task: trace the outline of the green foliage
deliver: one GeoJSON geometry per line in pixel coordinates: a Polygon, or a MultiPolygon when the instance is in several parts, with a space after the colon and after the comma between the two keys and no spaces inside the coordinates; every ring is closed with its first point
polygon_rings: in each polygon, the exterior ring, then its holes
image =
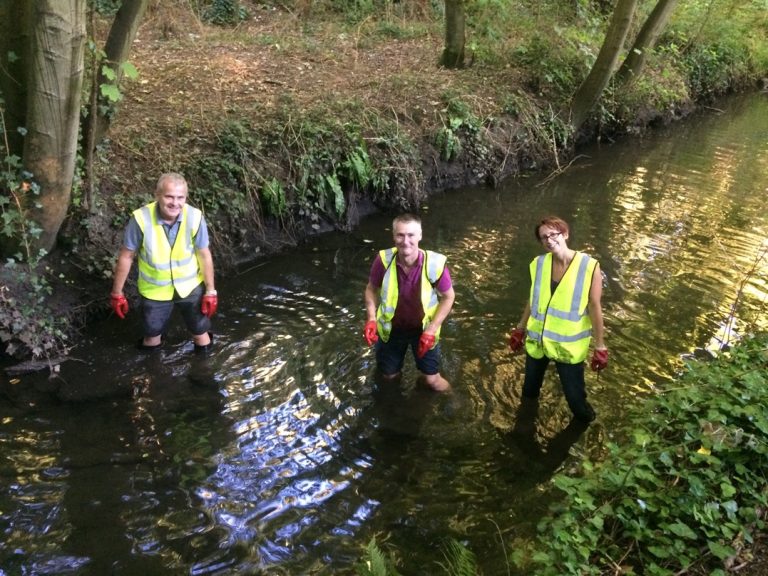
{"type": "Polygon", "coordinates": [[[399,576],[392,555],[386,556],[378,546],[374,536],[366,548],[367,558],[356,566],[356,572],[358,576],[399,576]]]}
{"type": "Polygon", "coordinates": [[[223,26],[235,25],[240,22],[248,18],[248,11],[239,0],[212,0],[201,10],[201,17],[203,21],[213,24],[223,26]]]}
{"type": "MultiPolygon", "coordinates": [[[[47,278],[48,269],[42,267],[40,263],[45,254],[44,250],[35,251],[35,241],[43,230],[29,217],[29,204],[35,205],[40,191],[33,175],[23,170],[20,158],[10,153],[3,112],[3,101],[0,97],[0,157],[2,161],[2,170],[0,174],[0,233],[3,247],[14,246],[16,250],[12,257],[8,258],[0,271],[0,341],[6,345],[5,351],[9,356],[30,354],[35,358],[49,358],[63,351],[66,336],[61,329],[62,319],[61,314],[54,314],[47,304],[47,299],[52,293],[52,288],[47,278]]],[[[23,136],[26,130],[20,129],[23,136]]]]}
{"type": "Polygon", "coordinates": [[[533,563],[535,573],[552,576],[612,573],[617,565],[632,566],[632,573],[657,574],[681,573],[696,570],[722,574],[725,559],[736,557],[753,542],[755,532],[765,530],[765,521],[760,512],[767,506],[766,475],[768,471],[768,412],[763,408],[768,400],[768,336],[764,335],[745,341],[711,363],[691,363],[675,387],[648,401],[629,418],[628,442],[623,445],[611,444],[608,459],[598,465],[585,461],[581,478],[558,474],[553,480],[563,497],[539,526],[540,542],[545,543],[515,557],[518,564],[533,563]]]}
{"type": "Polygon", "coordinates": [[[375,202],[413,208],[423,186],[412,170],[419,160],[415,148],[395,126],[376,119],[376,129],[364,125],[364,121],[342,121],[342,117],[358,115],[353,104],[341,104],[338,111],[320,109],[301,115],[286,107],[286,114],[261,125],[258,130],[243,122],[229,122],[220,130],[216,147],[194,157],[185,171],[190,177],[193,201],[204,209],[209,216],[226,218],[241,223],[251,222],[259,228],[263,227],[262,214],[278,218],[288,228],[296,222],[318,230],[326,221],[344,229],[349,208],[361,194],[368,194],[375,202]],[[365,138],[363,130],[374,132],[378,137],[365,138]]]}
{"type": "Polygon", "coordinates": [[[604,98],[604,106],[610,106],[617,124],[625,126],[649,121],[662,116],[679,105],[690,101],[691,97],[685,74],[674,62],[676,55],[673,48],[667,47],[649,55],[644,71],[636,79],[609,91],[610,98],[604,98]]]}
{"type": "Polygon", "coordinates": [[[48,359],[65,354],[67,337],[63,327],[65,323],[61,314],[55,314],[47,303],[53,289],[46,276],[47,270],[40,271],[31,265],[10,259],[3,265],[2,276],[7,278],[0,287],[0,340],[5,346],[5,353],[11,357],[15,356],[21,358],[31,355],[35,359],[48,359]]]}
{"type": "Polygon", "coordinates": [[[768,70],[768,11],[763,1],[750,2],[697,2],[685,3],[685,10],[676,10],[668,32],[660,41],[660,47],[677,55],[676,63],[687,76],[692,97],[696,99],[709,99],[732,89],[741,87],[759,77],[764,77],[768,70]]]}
{"type": "MultiPolygon", "coordinates": [[[[123,93],[119,84],[120,76],[130,79],[136,79],[138,75],[138,70],[133,64],[127,61],[116,66],[113,62],[108,61],[106,53],[103,49],[99,48],[93,39],[89,39],[86,53],[88,57],[87,68],[88,82],[84,83],[83,102],[88,103],[82,107],[82,114],[84,118],[88,118],[94,105],[100,115],[111,120],[116,115],[117,105],[123,98],[123,93]],[[100,82],[97,86],[93,84],[100,82]]],[[[73,194],[73,202],[81,202],[83,197],[79,194],[73,194]]],[[[96,121],[92,117],[91,122],[96,121]]]]}
{"type": "Polygon", "coordinates": [[[448,576],[476,576],[478,573],[477,561],[475,555],[463,544],[454,539],[450,539],[443,547],[443,552],[445,559],[445,563],[438,563],[445,571],[448,576]]]}
{"type": "Polygon", "coordinates": [[[114,15],[118,10],[120,6],[122,0],[90,0],[92,8],[98,13],[102,15],[109,16],[114,15]]]}
{"type": "Polygon", "coordinates": [[[519,121],[524,131],[521,139],[532,159],[541,158],[559,157],[561,151],[568,150],[572,143],[571,127],[550,104],[543,108],[537,100],[533,100],[525,93],[521,91],[509,95],[504,110],[519,121]]]}
{"type": "Polygon", "coordinates": [[[451,161],[456,159],[461,155],[464,141],[472,146],[475,152],[479,152],[482,157],[490,153],[480,137],[483,123],[471,112],[470,107],[459,98],[446,96],[447,103],[442,112],[443,126],[438,129],[435,139],[435,143],[440,154],[441,159],[445,161],[451,161]]]}
{"type": "Polygon", "coordinates": [[[572,46],[560,43],[555,44],[543,36],[533,36],[525,43],[518,46],[513,54],[514,62],[526,71],[531,89],[540,95],[557,102],[567,99],[574,93],[581,79],[585,76],[591,62],[579,56],[579,52],[574,50],[572,46]]]}
{"type": "MultiPolygon", "coordinates": [[[[447,576],[477,576],[479,572],[476,556],[462,543],[454,539],[450,539],[441,547],[445,561],[436,563],[443,569],[441,573],[447,576]]],[[[356,565],[356,572],[358,576],[400,576],[396,568],[397,564],[393,553],[385,554],[378,545],[374,536],[367,547],[365,559],[356,565]]],[[[424,570],[424,573],[437,574],[435,570],[424,570]]]]}
{"type": "Polygon", "coordinates": [[[266,206],[268,213],[276,217],[281,218],[286,214],[287,208],[287,200],[285,191],[281,183],[276,178],[272,178],[265,183],[262,189],[262,198],[266,206]]]}
{"type": "MultiPolygon", "coordinates": [[[[114,104],[122,99],[122,94],[117,83],[118,77],[117,73],[114,68],[104,63],[101,69],[103,77],[108,81],[99,86],[100,93],[109,103],[114,104]]],[[[138,76],[138,71],[132,63],[128,62],[124,62],[119,66],[124,76],[131,79],[136,79],[138,76]]],[[[106,112],[104,109],[102,113],[106,112]]]]}
{"type": "Polygon", "coordinates": [[[745,46],[729,42],[725,42],[712,45],[705,45],[697,44],[693,45],[684,53],[683,62],[684,69],[688,71],[688,80],[691,92],[696,98],[709,98],[726,92],[730,89],[743,83],[744,78],[749,78],[749,55],[745,46]]]}

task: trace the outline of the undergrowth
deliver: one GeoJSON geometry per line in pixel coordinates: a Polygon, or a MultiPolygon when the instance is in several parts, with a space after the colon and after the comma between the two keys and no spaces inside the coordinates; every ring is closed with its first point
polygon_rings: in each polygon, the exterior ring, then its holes
{"type": "MultiPolygon", "coordinates": [[[[13,357],[51,358],[65,353],[67,337],[63,314],[55,314],[47,302],[53,290],[48,277],[52,270],[43,262],[45,251],[36,249],[36,241],[42,230],[29,216],[29,206],[36,204],[40,191],[33,174],[24,170],[19,156],[8,153],[10,149],[3,110],[4,102],[0,96],[0,159],[2,163],[0,170],[0,242],[11,255],[0,270],[0,343],[4,344],[6,354],[13,357]]],[[[22,138],[26,131],[20,130],[22,138]]]]}
{"type": "Polygon", "coordinates": [[[757,534],[766,530],[765,515],[768,504],[768,413],[764,408],[768,400],[768,334],[744,341],[711,362],[692,362],[672,387],[647,400],[627,420],[627,443],[609,445],[609,456],[600,464],[584,460],[582,476],[557,475],[553,482],[562,495],[549,516],[540,522],[538,543],[524,549],[517,546],[514,557],[518,565],[545,576],[617,574],[659,575],[694,573],[721,575],[748,559],[757,534]]]}

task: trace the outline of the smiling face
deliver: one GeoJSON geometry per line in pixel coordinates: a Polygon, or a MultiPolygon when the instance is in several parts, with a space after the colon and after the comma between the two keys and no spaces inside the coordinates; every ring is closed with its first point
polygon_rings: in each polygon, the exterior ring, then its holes
{"type": "Polygon", "coordinates": [[[538,236],[540,241],[547,251],[557,255],[559,252],[568,251],[567,242],[569,235],[567,230],[561,230],[558,225],[543,224],[538,227],[538,236]]]}
{"type": "Polygon", "coordinates": [[[187,185],[184,180],[167,178],[159,182],[155,193],[159,214],[161,219],[168,223],[175,222],[180,215],[187,198],[187,185]]]}
{"type": "Polygon", "coordinates": [[[422,238],[422,231],[421,224],[417,221],[402,221],[396,220],[393,224],[393,236],[395,244],[398,250],[398,256],[403,261],[410,264],[418,257],[419,243],[422,238]]]}

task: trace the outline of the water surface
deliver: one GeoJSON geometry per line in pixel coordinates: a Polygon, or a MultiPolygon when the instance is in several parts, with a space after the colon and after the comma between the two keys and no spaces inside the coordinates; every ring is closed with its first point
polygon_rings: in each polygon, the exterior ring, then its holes
{"type": "Polygon", "coordinates": [[[399,558],[402,574],[438,574],[445,538],[458,538],[476,552],[484,575],[507,574],[510,550],[530,537],[552,499],[548,484],[553,472],[575,466],[583,456],[599,458],[610,438],[620,438],[625,414],[664,387],[692,355],[703,355],[722,341],[768,326],[765,314],[768,286],[766,192],[768,185],[768,101],[764,94],[727,100],[721,113],[702,115],[634,141],[582,150],[582,157],[558,178],[525,177],[495,189],[464,189],[433,196],[424,213],[424,247],[447,253],[457,295],[455,307],[443,330],[443,372],[453,385],[452,394],[437,395],[416,387],[413,363],[408,361],[401,386],[383,386],[376,382],[372,351],[362,343],[363,291],[372,257],[391,243],[390,216],[370,216],[353,234],[331,234],[218,282],[221,306],[216,321],[216,352],[204,362],[194,358],[180,322],[173,327],[162,353],[141,357],[132,347],[139,334],[138,314],[92,327],[65,374],[80,386],[106,379],[133,390],[132,398],[61,404],[4,403],[0,431],[0,575],[271,574],[351,574],[372,536],[399,558]],[[574,429],[554,373],[549,374],[536,420],[519,405],[524,360],[509,353],[506,342],[510,327],[518,320],[528,293],[528,263],[542,250],[532,231],[537,218],[555,213],[572,223],[571,246],[598,257],[604,273],[604,309],[611,366],[599,376],[589,373],[586,384],[599,418],[586,432],[574,429]]]}

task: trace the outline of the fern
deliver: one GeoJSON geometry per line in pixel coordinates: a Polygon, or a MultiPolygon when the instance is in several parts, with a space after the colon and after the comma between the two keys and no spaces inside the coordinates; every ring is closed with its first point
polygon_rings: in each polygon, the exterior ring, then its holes
{"type": "Polygon", "coordinates": [[[378,546],[374,536],[367,547],[367,560],[357,566],[356,569],[358,576],[401,576],[395,568],[392,558],[387,558],[378,546]]]}
{"type": "Polygon", "coordinates": [[[350,181],[356,184],[359,190],[366,188],[373,178],[374,172],[370,158],[366,150],[361,147],[359,147],[349,154],[343,165],[347,170],[350,181]]]}
{"type": "Polygon", "coordinates": [[[475,554],[469,550],[466,546],[454,539],[450,539],[444,546],[443,552],[446,562],[439,564],[445,571],[448,576],[476,576],[478,572],[477,562],[475,554]]]}

